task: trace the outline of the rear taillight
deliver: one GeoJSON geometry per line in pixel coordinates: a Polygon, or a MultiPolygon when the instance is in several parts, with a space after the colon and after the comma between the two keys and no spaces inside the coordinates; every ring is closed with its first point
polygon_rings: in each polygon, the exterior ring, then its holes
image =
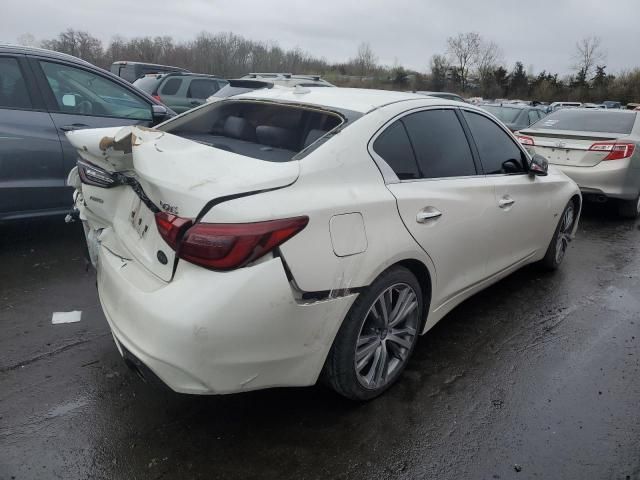
{"type": "Polygon", "coordinates": [[[166,212],[157,212],[155,215],[156,224],[159,232],[162,237],[173,250],[177,250],[179,241],[188,227],[192,225],[192,221],[166,212]]]}
{"type": "Polygon", "coordinates": [[[157,94],[152,95],[153,98],[158,101],[162,103],[162,101],[159,95],[157,94]]]}
{"type": "Polygon", "coordinates": [[[602,160],[615,160],[627,158],[633,155],[635,148],[635,143],[604,142],[596,142],[588,149],[591,151],[604,152],[608,152],[608,155],[602,160]]]}
{"type": "Polygon", "coordinates": [[[77,161],[78,173],[82,183],[93,186],[104,188],[110,188],[120,184],[114,176],[109,172],[103,169],[83,160],[77,161]]]}
{"type": "Polygon", "coordinates": [[[527,146],[534,146],[535,144],[534,140],[532,137],[521,135],[516,135],[516,137],[521,144],[527,146]]]}
{"type": "Polygon", "coordinates": [[[177,253],[178,257],[204,267],[217,270],[230,270],[241,267],[265,255],[304,229],[308,223],[308,216],[260,222],[237,224],[223,224],[201,223],[193,224],[190,220],[175,216],[164,212],[156,213],[156,224],[161,235],[165,240],[177,253]]]}

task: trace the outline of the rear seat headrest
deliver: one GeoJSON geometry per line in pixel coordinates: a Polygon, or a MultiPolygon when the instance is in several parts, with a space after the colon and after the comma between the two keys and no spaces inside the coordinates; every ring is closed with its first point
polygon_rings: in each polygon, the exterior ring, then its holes
{"type": "Polygon", "coordinates": [[[223,130],[225,136],[250,141],[256,141],[256,132],[254,127],[244,118],[235,116],[229,116],[225,121],[223,130]]]}
{"type": "Polygon", "coordinates": [[[313,129],[311,130],[310,130],[305,139],[303,147],[304,149],[313,143],[321,137],[327,133],[326,131],[317,129],[313,129]]]}
{"type": "Polygon", "coordinates": [[[259,143],[265,145],[277,148],[288,149],[295,149],[296,136],[294,131],[286,128],[271,126],[258,126],[256,129],[256,135],[259,143]]]}

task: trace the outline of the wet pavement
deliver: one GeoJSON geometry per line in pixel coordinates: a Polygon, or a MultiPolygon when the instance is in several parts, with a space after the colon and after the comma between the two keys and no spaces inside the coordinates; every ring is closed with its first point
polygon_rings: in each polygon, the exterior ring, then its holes
{"type": "Polygon", "coordinates": [[[531,265],[462,304],[419,341],[414,357],[399,383],[379,399],[365,404],[353,404],[320,387],[272,390],[222,397],[196,397],[176,394],[146,384],[126,368],[115,347],[97,300],[94,274],[85,268],[80,225],[65,225],[59,220],[0,225],[0,479],[392,479],[640,479],[640,223],[616,220],[603,208],[588,208],[562,269],[554,274],[543,273],[531,265]],[[51,325],[52,311],[82,310],[80,323],[51,325]]]}

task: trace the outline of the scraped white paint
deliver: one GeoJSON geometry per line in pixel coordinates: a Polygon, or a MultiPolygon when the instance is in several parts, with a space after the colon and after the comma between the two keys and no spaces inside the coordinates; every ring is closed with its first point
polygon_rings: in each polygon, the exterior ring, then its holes
{"type": "Polygon", "coordinates": [[[69,312],[53,312],[52,319],[52,324],[73,323],[80,322],[81,318],[82,311],[73,311],[69,312]]]}

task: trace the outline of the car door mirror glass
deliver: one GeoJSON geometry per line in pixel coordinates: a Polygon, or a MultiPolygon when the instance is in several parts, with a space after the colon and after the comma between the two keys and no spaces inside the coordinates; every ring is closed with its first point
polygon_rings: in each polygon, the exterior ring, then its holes
{"type": "Polygon", "coordinates": [[[152,112],[153,124],[155,125],[164,121],[170,118],[171,114],[167,108],[163,105],[153,104],[152,107],[152,112]]]}
{"type": "Polygon", "coordinates": [[[76,106],[76,96],[73,94],[64,94],[62,97],[62,102],[63,106],[75,108],[76,106]]]}
{"type": "Polygon", "coordinates": [[[529,169],[529,173],[533,175],[539,176],[543,176],[547,175],[548,171],[548,162],[546,158],[538,154],[534,154],[531,159],[529,169]]]}

